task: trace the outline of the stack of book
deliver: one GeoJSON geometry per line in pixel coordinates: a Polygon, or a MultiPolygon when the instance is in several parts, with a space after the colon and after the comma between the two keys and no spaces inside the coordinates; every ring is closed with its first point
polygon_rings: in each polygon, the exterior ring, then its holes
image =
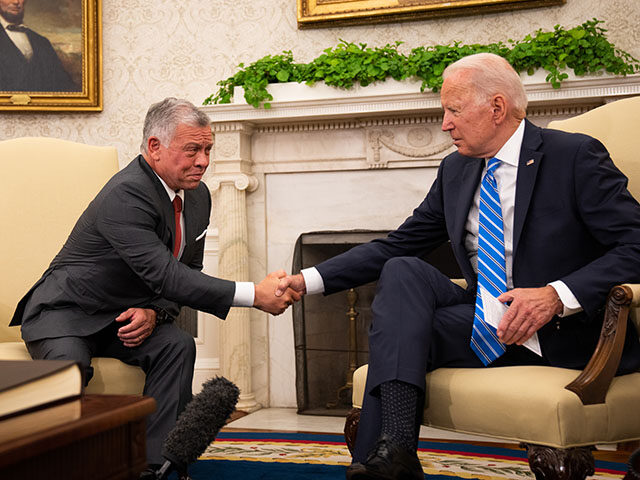
{"type": "Polygon", "coordinates": [[[81,414],[81,399],[83,392],[83,382],[82,373],[78,364],[72,361],[52,360],[14,361],[0,360],[0,443],[4,442],[63,424],[79,418],[81,414]]]}

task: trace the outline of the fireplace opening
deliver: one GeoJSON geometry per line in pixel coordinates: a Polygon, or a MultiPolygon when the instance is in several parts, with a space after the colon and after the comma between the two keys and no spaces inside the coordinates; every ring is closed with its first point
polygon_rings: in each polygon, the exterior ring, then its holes
{"type": "MultiPolygon", "coordinates": [[[[296,394],[298,414],[345,416],[351,407],[351,383],[353,370],[368,362],[368,331],[371,320],[371,304],[375,295],[376,281],[351,290],[328,295],[308,295],[293,306],[294,338],[296,369],[296,394]]],[[[301,234],[296,243],[293,258],[293,272],[310,267],[346,251],[355,246],[387,235],[389,231],[354,230],[350,231],[322,231],[301,234]]],[[[452,279],[461,275],[448,243],[423,258],[452,279]]]]}

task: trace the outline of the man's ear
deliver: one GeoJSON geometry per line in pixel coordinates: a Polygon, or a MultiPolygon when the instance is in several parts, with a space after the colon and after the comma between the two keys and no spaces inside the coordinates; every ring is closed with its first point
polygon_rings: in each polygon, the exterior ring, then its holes
{"type": "Polygon", "coordinates": [[[507,117],[507,103],[504,96],[500,94],[497,94],[492,97],[491,102],[491,106],[493,115],[493,119],[496,124],[500,124],[504,122],[507,117]]]}
{"type": "Polygon", "coordinates": [[[161,145],[160,140],[156,137],[152,136],[148,138],[147,145],[147,151],[151,159],[157,161],[159,158],[159,153],[161,145]]]}

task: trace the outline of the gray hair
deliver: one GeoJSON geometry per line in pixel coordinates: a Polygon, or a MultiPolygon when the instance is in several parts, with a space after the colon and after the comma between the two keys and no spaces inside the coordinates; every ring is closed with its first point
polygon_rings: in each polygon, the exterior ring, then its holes
{"type": "Polygon", "coordinates": [[[520,76],[503,57],[490,53],[479,53],[464,57],[449,65],[443,72],[443,79],[457,72],[464,71],[469,71],[471,75],[471,83],[474,87],[476,102],[481,103],[486,102],[497,94],[505,95],[513,104],[515,115],[520,119],[525,118],[528,101],[520,76]]]}
{"type": "Polygon", "coordinates": [[[178,125],[183,124],[196,127],[205,127],[210,125],[210,118],[196,107],[189,101],[172,97],[168,97],[161,101],[151,105],[146,115],[143,130],[143,137],[141,148],[141,153],[147,153],[147,146],[149,137],[157,137],[164,146],[168,146],[173,138],[176,129],[178,125]]]}

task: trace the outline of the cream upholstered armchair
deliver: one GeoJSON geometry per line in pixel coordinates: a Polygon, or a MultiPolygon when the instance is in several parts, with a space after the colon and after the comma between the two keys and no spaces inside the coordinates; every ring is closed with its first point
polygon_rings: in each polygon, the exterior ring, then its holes
{"type": "MultiPolygon", "coordinates": [[[[590,362],[582,372],[561,368],[530,366],[481,369],[441,368],[427,374],[427,398],[424,411],[424,424],[436,428],[471,434],[485,435],[524,444],[527,449],[530,467],[538,479],[582,479],[593,474],[594,461],[591,449],[595,444],[616,443],[629,452],[638,446],[640,435],[640,372],[613,378],[620,359],[629,311],[640,334],[640,323],[637,308],[640,304],[640,285],[621,285],[613,288],[609,296],[600,340],[590,362]]],[[[636,199],[640,199],[640,135],[640,96],[610,103],[568,120],[552,122],[550,128],[589,134],[604,143],[616,164],[630,179],[629,189],[636,199]]],[[[354,442],[363,397],[367,371],[366,365],[355,371],[353,379],[353,408],[344,427],[348,443],[354,442]]]]}
{"type": "MultiPolygon", "coordinates": [[[[0,142],[0,171],[4,180],[1,193],[3,233],[0,237],[0,263],[2,267],[0,274],[0,360],[31,359],[21,339],[19,328],[7,326],[17,303],[41,275],[63,244],[80,214],[110,177],[118,171],[117,151],[111,147],[99,147],[49,138],[21,138],[0,142]]],[[[87,393],[122,394],[142,394],[145,376],[140,368],[129,366],[116,359],[108,358],[94,358],[92,363],[95,373],[87,388],[87,393]]]]}

